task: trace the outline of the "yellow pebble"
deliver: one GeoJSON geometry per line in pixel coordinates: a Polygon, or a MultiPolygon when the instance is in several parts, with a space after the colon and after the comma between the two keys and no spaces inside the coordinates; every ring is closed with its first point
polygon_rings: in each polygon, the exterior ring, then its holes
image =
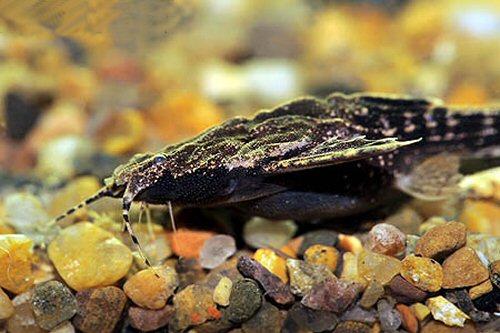
{"type": "Polygon", "coordinates": [[[355,254],[359,254],[362,252],[363,248],[362,241],[361,243],[360,239],[355,236],[347,235],[343,234],[339,234],[339,244],[340,248],[344,250],[349,252],[353,252],[355,254]]]}
{"type": "Polygon", "coordinates": [[[269,249],[259,249],[254,253],[254,258],[258,261],[264,266],[271,272],[279,277],[284,283],[288,283],[288,277],[286,267],[286,262],[285,258],[278,256],[273,250],[269,249]]]}
{"type": "Polygon", "coordinates": [[[305,251],[304,256],[305,261],[315,264],[321,264],[327,266],[332,272],[336,269],[338,262],[339,257],[339,253],[337,249],[333,247],[319,244],[316,244],[311,246],[305,251]]]}
{"type": "Polygon", "coordinates": [[[496,236],[500,235],[500,206],[488,201],[480,201],[466,200],[464,203],[464,207],[459,219],[459,221],[467,225],[469,232],[475,232],[488,233],[496,236]]]}
{"type": "Polygon", "coordinates": [[[421,321],[423,321],[430,313],[430,312],[429,308],[425,305],[421,303],[416,303],[410,306],[411,309],[417,318],[421,321]]]}
{"type": "Polygon", "coordinates": [[[233,284],[231,280],[227,277],[223,276],[219,281],[219,282],[215,288],[213,294],[213,298],[214,302],[222,306],[226,306],[229,305],[229,299],[232,289],[233,284]]]}
{"type": "Polygon", "coordinates": [[[10,235],[0,235],[0,287],[8,290],[16,294],[26,291],[33,283],[32,269],[33,255],[33,249],[32,251],[33,242],[31,239],[23,235],[10,235]]]}

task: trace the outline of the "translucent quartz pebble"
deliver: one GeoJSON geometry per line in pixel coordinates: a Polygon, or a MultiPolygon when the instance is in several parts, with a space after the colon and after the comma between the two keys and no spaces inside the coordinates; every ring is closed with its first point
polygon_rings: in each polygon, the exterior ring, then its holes
{"type": "Polygon", "coordinates": [[[411,255],[403,259],[402,264],[401,275],[409,282],[416,287],[422,290],[431,292],[440,291],[443,280],[443,270],[440,264],[432,259],[423,257],[418,257],[414,255],[411,255]]]}
{"type": "Polygon", "coordinates": [[[236,252],[236,246],[234,238],[228,235],[216,235],[206,240],[200,252],[200,263],[202,267],[208,269],[212,269],[222,264],[230,257],[236,252]]]}
{"type": "Polygon", "coordinates": [[[10,317],[14,314],[14,307],[11,300],[9,298],[7,294],[1,289],[0,290],[0,320],[2,320],[6,319],[10,317]]]}
{"type": "Polygon", "coordinates": [[[397,259],[393,257],[364,250],[358,257],[358,270],[360,275],[367,280],[371,281],[375,280],[379,282],[383,285],[388,284],[394,276],[395,276],[400,272],[401,268],[401,262],[397,259]]]}
{"type": "Polygon", "coordinates": [[[34,242],[29,238],[23,235],[19,235],[0,235],[0,287],[8,290],[16,294],[20,293],[28,289],[33,283],[32,270],[33,252],[32,247],[34,242]]]}
{"type": "Polygon", "coordinates": [[[458,326],[463,327],[465,322],[469,317],[448,300],[442,296],[436,296],[438,297],[429,298],[426,303],[431,312],[434,319],[442,322],[450,326],[458,326]]]}
{"type": "Polygon", "coordinates": [[[386,299],[382,299],[377,302],[377,306],[378,316],[380,321],[381,327],[384,332],[394,332],[400,327],[402,323],[402,319],[400,313],[396,310],[393,307],[386,299]]]}
{"type": "Polygon", "coordinates": [[[405,234],[401,232],[398,228],[390,224],[385,223],[381,223],[374,226],[370,231],[368,235],[367,239],[365,243],[365,249],[375,252],[392,256],[396,256],[404,252],[405,248],[405,244],[406,238],[405,234]]]}

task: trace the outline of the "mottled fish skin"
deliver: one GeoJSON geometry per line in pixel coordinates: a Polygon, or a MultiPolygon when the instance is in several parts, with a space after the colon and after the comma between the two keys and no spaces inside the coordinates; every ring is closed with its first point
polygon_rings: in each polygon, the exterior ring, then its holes
{"type": "Polygon", "coordinates": [[[440,101],[382,94],[361,94],[345,95],[336,93],[323,100],[310,97],[296,99],[272,109],[259,112],[252,119],[237,117],[210,129],[190,140],[166,147],[158,153],[137,154],[129,163],[118,167],[106,183],[110,193],[129,202],[138,201],[159,204],[169,202],[183,206],[207,206],[222,205],[238,207],[258,215],[281,218],[290,217],[312,218],[333,215],[347,215],[368,209],[379,202],[392,186],[396,174],[407,171],[421,159],[443,151],[465,154],[481,149],[500,145],[500,108],[455,109],[444,107],[440,101]]]}

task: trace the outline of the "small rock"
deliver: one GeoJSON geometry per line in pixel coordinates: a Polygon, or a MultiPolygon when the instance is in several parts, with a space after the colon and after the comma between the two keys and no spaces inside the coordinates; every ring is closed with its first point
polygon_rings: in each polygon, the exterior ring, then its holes
{"type": "Polygon", "coordinates": [[[283,326],[283,318],[278,308],[268,302],[264,302],[257,312],[250,319],[243,323],[241,327],[244,333],[280,333],[283,326]]]}
{"type": "MultiPolygon", "coordinates": [[[[343,255],[342,266],[341,279],[346,281],[355,282],[362,286],[367,286],[368,282],[364,277],[360,276],[359,271],[358,260],[358,256],[350,252],[345,252],[343,255]]],[[[289,270],[290,272],[290,267],[289,270]]]]}
{"type": "Polygon", "coordinates": [[[183,330],[192,325],[200,325],[209,319],[214,317],[213,315],[215,311],[218,311],[212,299],[212,290],[206,286],[192,284],[176,294],[175,295],[173,301],[175,313],[171,323],[172,327],[178,330],[183,330]]]}
{"type": "Polygon", "coordinates": [[[401,269],[401,261],[393,257],[365,250],[361,252],[358,258],[358,266],[359,274],[364,278],[369,281],[375,280],[379,282],[383,285],[385,285],[389,283],[393,277],[397,275],[401,269]]]}
{"type": "Polygon", "coordinates": [[[444,274],[442,287],[448,289],[460,288],[477,285],[490,277],[487,269],[481,262],[474,250],[468,247],[464,247],[451,254],[443,263],[443,274],[444,274]]]}
{"type": "Polygon", "coordinates": [[[14,311],[14,315],[9,318],[6,326],[7,332],[12,333],[45,333],[46,331],[42,329],[36,324],[33,312],[31,306],[30,301],[32,294],[31,290],[18,295],[12,300],[15,309],[14,311]]]}
{"type": "Polygon", "coordinates": [[[475,299],[480,297],[492,291],[493,289],[493,285],[490,279],[488,279],[485,281],[469,289],[469,294],[470,298],[474,300],[475,299]]]}
{"type": "Polygon", "coordinates": [[[444,217],[438,216],[433,216],[435,217],[431,217],[419,225],[419,234],[422,235],[424,234],[431,229],[438,226],[441,226],[447,223],[446,219],[444,217]]]}
{"type": "Polygon", "coordinates": [[[430,313],[430,309],[425,305],[417,302],[418,303],[415,303],[410,307],[413,312],[419,321],[424,321],[430,313]]]}
{"type": "Polygon", "coordinates": [[[390,224],[385,223],[381,223],[376,225],[372,228],[368,234],[365,245],[365,249],[378,253],[393,256],[397,256],[405,251],[405,246],[406,238],[405,234],[401,232],[398,228],[390,224]]]}
{"type": "Polygon", "coordinates": [[[311,264],[301,260],[293,259],[287,259],[286,262],[290,279],[291,292],[295,295],[299,296],[303,296],[309,292],[313,287],[330,278],[334,277],[333,273],[325,266],[311,264]]]}
{"type": "Polygon", "coordinates": [[[237,266],[242,275],[258,281],[265,291],[266,295],[273,299],[278,304],[283,305],[292,304],[295,300],[293,294],[291,293],[290,286],[283,283],[280,278],[270,272],[261,264],[256,260],[242,255],[238,260],[237,266]]]}
{"type": "Polygon", "coordinates": [[[153,331],[167,325],[172,317],[174,313],[174,309],[171,305],[167,305],[162,308],[155,310],[145,309],[138,307],[133,306],[129,308],[128,313],[128,319],[131,326],[138,330],[145,332],[153,331]]]}
{"type": "Polygon", "coordinates": [[[319,264],[324,265],[329,268],[333,272],[336,268],[338,263],[339,257],[339,252],[336,248],[329,246],[318,244],[309,247],[304,253],[304,261],[314,264],[319,264]]]}
{"type": "Polygon", "coordinates": [[[311,246],[316,244],[329,246],[334,247],[338,240],[338,234],[331,230],[314,230],[316,231],[309,232],[305,234],[301,245],[299,251],[299,255],[303,256],[306,250],[311,246]]]}
{"type": "Polygon", "coordinates": [[[391,281],[389,285],[389,289],[398,302],[407,303],[411,303],[417,301],[424,301],[427,297],[427,292],[424,291],[416,287],[399,275],[396,275],[391,281]]]}
{"type": "Polygon", "coordinates": [[[377,281],[371,281],[368,285],[366,289],[364,291],[360,301],[360,304],[363,308],[368,309],[375,305],[380,298],[381,297],[382,297],[385,291],[383,286],[377,281]]]}
{"type": "Polygon", "coordinates": [[[413,333],[418,333],[419,328],[419,324],[417,319],[415,315],[409,307],[403,304],[397,304],[396,307],[400,314],[402,319],[402,325],[408,332],[413,333]]]}
{"type": "Polygon", "coordinates": [[[183,228],[178,228],[176,236],[172,232],[170,242],[173,251],[177,256],[182,257],[186,259],[198,259],[200,256],[201,250],[207,240],[216,235],[211,231],[193,229],[183,228]],[[188,244],[190,245],[179,248],[179,244],[188,244]]]}
{"type": "Polygon", "coordinates": [[[225,318],[234,323],[240,323],[244,322],[254,315],[254,314],[260,307],[262,303],[262,297],[261,292],[256,282],[250,279],[242,279],[234,283],[230,298],[229,305],[224,313],[225,318]]]}
{"type": "Polygon", "coordinates": [[[449,326],[442,323],[438,321],[432,320],[425,324],[422,329],[420,333],[477,333],[476,329],[472,323],[465,323],[464,327],[449,326]]]}
{"type": "Polygon", "coordinates": [[[346,310],[356,299],[360,291],[359,285],[343,281],[336,278],[331,278],[324,281],[318,285],[312,288],[310,292],[302,299],[301,303],[306,306],[313,309],[328,311],[336,313],[340,313],[346,310]]]}
{"type": "Polygon", "coordinates": [[[111,285],[126,275],[130,268],[132,263],[132,254],[129,248],[116,238],[110,233],[88,222],[81,222],[63,229],[57,237],[50,244],[48,248],[49,257],[59,273],[66,283],[73,289],[79,291],[93,287],[111,285]]]}
{"type": "Polygon", "coordinates": [[[432,292],[440,290],[443,282],[443,270],[440,264],[432,259],[424,257],[418,257],[414,255],[410,255],[402,260],[401,276],[416,287],[422,290],[432,292]]]}
{"type": "Polygon", "coordinates": [[[363,308],[358,305],[350,308],[342,314],[341,321],[353,321],[365,323],[371,325],[378,321],[377,312],[373,308],[368,310],[363,308]]]}
{"type": "Polygon", "coordinates": [[[306,307],[299,303],[295,303],[287,314],[284,325],[284,332],[295,332],[302,330],[316,332],[330,331],[333,330],[339,321],[337,316],[331,312],[311,309],[306,307]]]}
{"type": "Polygon", "coordinates": [[[436,296],[438,297],[429,298],[426,303],[430,310],[434,319],[442,322],[450,326],[458,326],[463,327],[466,320],[471,318],[468,316],[459,309],[445,298],[442,296],[436,296]]]}
{"type": "Polygon", "coordinates": [[[127,302],[127,298],[122,290],[113,286],[101,287],[93,289],[89,289],[81,291],[76,294],[76,298],[78,302],[79,309],[76,315],[73,319],[74,326],[79,330],[85,333],[111,333],[120,319],[123,311],[127,302]]]}
{"type": "Polygon", "coordinates": [[[76,299],[67,287],[58,281],[49,281],[35,285],[31,300],[32,309],[37,323],[40,327],[46,330],[51,330],[60,324],[72,318],[77,313],[78,305],[76,299]]]}
{"type": "Polygon", "coordinates": [[[498,288],[500,288],[500,260],[496,260],[490,264],[490,269],[489,267],[491,278],[492,283],[498,288]]]}
{"type": "Polygon", "coordinates": [[[293,237],[297,230],[297,226],[295,222],[291,220],[284,220],[278,221],[266,219],[258,217],[254,217],[245,224],[243,231],[243,237],[246,244],[253,248],[268,247],[279,248],[284,245],[293,237]]]}
{"type": "Polygon", "coordinates": [[[394,332],[400,327],[402,323],[402,319],[400,313],[396,310],[393,307],[386,299],[382,299],[377,302],[377,306],[378,316],[382,330],[385,332],[394,332]]]}
{"type": "Polygon", "coordinates": [[[438,260],[442,260],[451,253],[466,245],[466,227],[463,223],[455,222],[448,222],[434,227],[429,230],[421,237],[416,246],[416,254],[431,258],[438,260]]]}
{"type": "Polygon", "coordinates": [[[147,269],[139,271],[127,280],[123,287],[125,294],[136,304],[141,307],[148,309],[159,309],[164,307],[167,301],[172,295],[178,284],[178,277],[176,271],[170,267],[165,265],[151,269],[147,269]]]}
{"type": "Polygon", "coordinates": [[[372,328],[364,323],[352,321],[343,321],[345,322],[340,322],[332,333],[370,333],[372,332],[372,328]]]}
{"type": "Polygon", "coordinates": [[[420,239],[420,237],[415,235],[406,235],[406,243],[405,256],[412,255],[410,254],[415,254],[416,249],[416,245],[420,239]]]}
{"type": "Polygon", "coordinates": [[[286,284],[288,281],[288,277],[286,267],[286,259],[276,254],[274,250],[268,249],[258,249],[254,255],[254,259],[256,260],[272,273],[280,278],[282,282],[286,284]]]}
{"type": "Polygon", "coordinates": [[[29,238],[23,235],[17,234],[12,235],[0,235],[0,273],[0,287],[8,290],[16,294],[22,293],[32,286],[33,282],[32,270],[33,252],[33,241],[29,238]],[[8,271],[8,275],[4,273],[8,271]]]}
{"type": "Polygon", "coordinates": [[[342,250],[346,251],[347,252],[352,252],[352,253],[357,255],[362,252],[363,248],[363,246],[361,240],[357,237],[352,235],[340,234],[338,236],[338,247],[342,250]]]}
{"type": "Polygon", "coordinates": [[[0,320],[4,320],[9,318],[10,317],[14,314],[14,306],[6,293],[0,288],[0,320]]]}
{"type": "Polygon", "coordinates": [[[233,284],[232,280],[227,277],[223,276],[219,281],[219,282],[215,288],[213,294],[213,299],[215,303],[222,306],[226,306],[229,305],[229,300],[233,284]]]}
{"type": "Polygon", "coordinates": [[[228,235],[215,235],[205,241],[200,251],[200,263],[202,267],[208,269],[212,269],[222,264],[230,257],[236,252],[236,244],[234,238],[228,235]]]}

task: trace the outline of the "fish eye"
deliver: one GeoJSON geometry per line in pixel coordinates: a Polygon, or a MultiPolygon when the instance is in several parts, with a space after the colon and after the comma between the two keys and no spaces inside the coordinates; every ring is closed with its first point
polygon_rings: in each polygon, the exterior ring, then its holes
{"type": "Polygon", "coordinates": [[[158,154],[160,155],[156,155],[154,159],[154,163],[161,163],[166,161],[166,157],[162,154],[158,154]]]}

